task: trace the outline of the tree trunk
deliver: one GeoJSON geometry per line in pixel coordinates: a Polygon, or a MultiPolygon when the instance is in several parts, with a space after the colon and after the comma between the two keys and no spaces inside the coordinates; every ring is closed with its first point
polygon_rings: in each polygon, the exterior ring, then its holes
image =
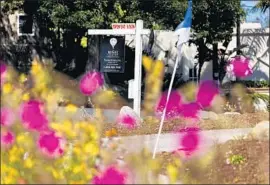
{"type": "Polygon", "coordinates": [[[198,74],[198,82],[200,82],[201,78],[201,73],[202,67],[204,63],[205,59],[205,53],[206,51],[204,49],[205,45],[204,47],[204,41],[201,39],[199,42],[199,47],[198,49],[199,53],[199,57],[198,61],[199,65],[198,74]]]}
{"type": "Polygon", "coordinates": [[[92,35],[88,37],[88,51],[89,55],[88,60],[86,67],[86,71],[90,71],[95,70],[99,71],[99,36],[97,35],[92,35]]]}
{"type": "Polygon", "coordinates": [[[200,82],[201,76],[201,71],[203,64],[204,63],[200,64],[202,63],[199,63],[198,76],[198,82],[200,82]]]}

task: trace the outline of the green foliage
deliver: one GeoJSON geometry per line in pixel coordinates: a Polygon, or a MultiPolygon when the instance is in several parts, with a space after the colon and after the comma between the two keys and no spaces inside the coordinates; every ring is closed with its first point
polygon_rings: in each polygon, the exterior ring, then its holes
{"type": "Polygon", "coordinates": [[[270,1],[268,0],[259,0],[255,7],[254,6],[255,11],[256,9],[260,9],[262,12],[266,12],[267,8],[268,10],[270,6],[270,1]]]}
{"type": "Polygon", "coordinates": [[[18,10],[22,10],[23,8],[23,6],[24,0],[8,0],[4,1],[0,1],[1,11],[8,13],[11,13],[18,10]]]}
{"type": "Polygon", "coordinates": [[[227,1],[221,0],[194,0],[193,11],[193,22],[192,27],[195,33],[195,39],[198,40],[202,38],[205,39],[205,44],[212,44],[215,42],[223,41],[228,39],[230,40],[232,35],[234,26],[236,25],[237,17],[244,17],[244,12],[240,5],[240,0],[225,0],[227,1]]]}
{"type": "Polygon", "coordinates": [[[230,164],[237,165],[244,163],[246,159],[241,155],[233,155],[229,157],[230,164]]]}
{"type": "Polygon", "coordinates": [[[253,102],[257,103],[259,100],[260,99],[267,103],[268,105],[269,103],[269,95],[265,94],[257,93],[252,93],[254,94],[250,94],[251,99],[252,97],[253,102]]]}
{"type": "Polygon", "coordinates": [[[247,87],[258,88],[265,88],[269,87],[270,83],[269,85],[269,81],[264,80],[258,81],[244,80],[239,82],[239,83],[243,84],[247,87]]]}
{"type": "MultiPolygon", "coordinates": [[[[139,0],[66,0],[59,1],[51,0],[41,0],[37,1],[29,0],[7,0],[1,3],[3,12],[6,13],[16,10],[25,11],[24,1],[27,1],[28,11],[32,5],[37,11],[33,11],[33,16],[37,25],[39,33],[36,34],[39,45],[42,45],[44,49],[53,53],[65,49],[67,53],[75,47],[80,50],[83,49],[85,54],[87,48],[84,40],[82,45],[78,41],[74,47],[75,38],[79,41],[84,37],[88,29],[104,29],[111,28],[111,24],[117,22],[121,23],[126,22],[133,23],[139,19],[144,20],[144,27],[150,29],[163,29],[174,30],[179,23],[183,20],[187,7],[187,0],[149,0],[145,1],[139,0]],[[82,46],[84,47],[77,47],[77,45],[82,46]]],[[[230,40],[233,32],[233,28],[236,23],[237,17],[244,15],[243,11],[240,5],[240,0],[193,0],[193,20],[192,27],[194,35],[192,42],[198,45],[203,45],[205,48],[207,44],[212,44],[219,41],[226,41],[230,40]]],[[[208,53],[208,51],[198,49],[200,53],[208,53]]],[[[61,61],[63,57],[57,56],[57,61],[61,61]]],[[[206,54],[202,57],[204,61],[207,57],[206,54]]],[[[80,51],[74,51],[74,53],[83,53],[80,51]]],[[[61,65],[65,66],[65,61],[61,65]]],[[[52,54],[53,57],[58,54],[52,54]]]]}

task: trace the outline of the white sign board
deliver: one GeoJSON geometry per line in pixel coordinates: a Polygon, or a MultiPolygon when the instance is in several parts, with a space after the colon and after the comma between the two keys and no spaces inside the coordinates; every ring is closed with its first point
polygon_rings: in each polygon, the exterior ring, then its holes
{"type": "Polygon", "coordinates": [[[133,104],[134,111],[136,112],[138,116],[140,116],[141,110],[141,89],[142,63],[142,35],[147,35],[151,33],[152,32],[148,29],[144,29],[143,26],[143,21],[141,20],[137,20],[136,23],[113,23],[112,25],[112,29],[93,29],[95,30],[89,29],[88,31],[88,35],[135,35],[135,59],[134,76],[133,83],[131,80],[129,83],[129,97],[134,99],[133,104]]]}
{"type": "Polygon", "coordinates": [[[136,28],[136,24],[134,23],[112,23],[112,29],[121,29],[119,30],[128,29],[135,29],[136,28]]]}
{"type": "Polygon", "coordinates": [[[128,81],[128,98],[130,99],[134,99],[134,94],[133,93],[134,87],[133,89],[134,84],[134,80],[132,79],[128,81]]]}

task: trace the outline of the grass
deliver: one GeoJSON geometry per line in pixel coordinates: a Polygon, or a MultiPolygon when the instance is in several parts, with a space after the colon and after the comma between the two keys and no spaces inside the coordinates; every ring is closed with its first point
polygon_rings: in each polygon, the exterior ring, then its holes
{"type": "MultiPolygon", "coordinates": [[[[201,120],[199,123],[200,128],[204,130],[219,129],[247,128],[253,127],[261,121],[269,120],[269,112],[257,112],[255,113],[246,113],[239,115],[227,115],[219,114],[217,120],[201,120]]],[[[146,134],[157,134],[159,127],[159,120],[153,118],[147,117],[141,125],[141,126],[135,129],[131,130],[121,127],[114,123],[104,123],[104,136],[105,132],[115,128],[116,132],[116,135],[119,136],[141,135],[146,134]]],[[[188,122],[188,120],[180,119],[176,119],[169,122],[165,122],[163,128],[163,133],[173,132],[180,127],[184,127],[188,122]]]]}
{"type": "MultiPolygon", "coordinates": [[[[215,145],[214,150],[215,152],[211,162],[204,166],[200,165],[203,164],[197,161],[200,159],[195,159],[188,161],[184,162],[181,169],[185,169],[179,173],[184,184],[269,184],[269,141],[247,140],[239,139],[241,140],[231,140],[224,144],[215,145]],[[227,164],[226,161],[229,157],[225,153],[231,151],[233,152],[230,155],[236,158],[242,159],[242,163],[238,165],[235,161],[234,164],[227,164]]],[[[179,156],[175,156],[175,154],[165,152],[158,155],[158,156],[163,162],[164,167],[168,165],[172,163],[173,159],[179,156]]],[[[165,167],[162,172],[166,174],[165,167]]]]}

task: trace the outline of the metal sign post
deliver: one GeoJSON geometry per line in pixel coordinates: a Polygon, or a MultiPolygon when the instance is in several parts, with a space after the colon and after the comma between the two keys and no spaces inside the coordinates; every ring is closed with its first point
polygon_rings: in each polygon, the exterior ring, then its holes
{"type": "Polygon", "coordinates": [[[89,29],[88,31],[88,35],[135,35],[135,44],[136,42],[135,49],[135,62],[134,77],[134,81],[132,89],[133,89],[133,93],[134,99],[133,108],[139,117],[140,116],[141,104],[141,86],[142,66],[142,35],[146,34],[144,35],[150,34],[151,31],[147,29],[143,29],[143,21],[141,20],[137,20],[136,22],[135,29],[133,29],[134,27],[129,25],[131,24],[129,23],[123,23],[130,26],[122,26],[120,27],[121,29],[110,29],[89,29]]]}

